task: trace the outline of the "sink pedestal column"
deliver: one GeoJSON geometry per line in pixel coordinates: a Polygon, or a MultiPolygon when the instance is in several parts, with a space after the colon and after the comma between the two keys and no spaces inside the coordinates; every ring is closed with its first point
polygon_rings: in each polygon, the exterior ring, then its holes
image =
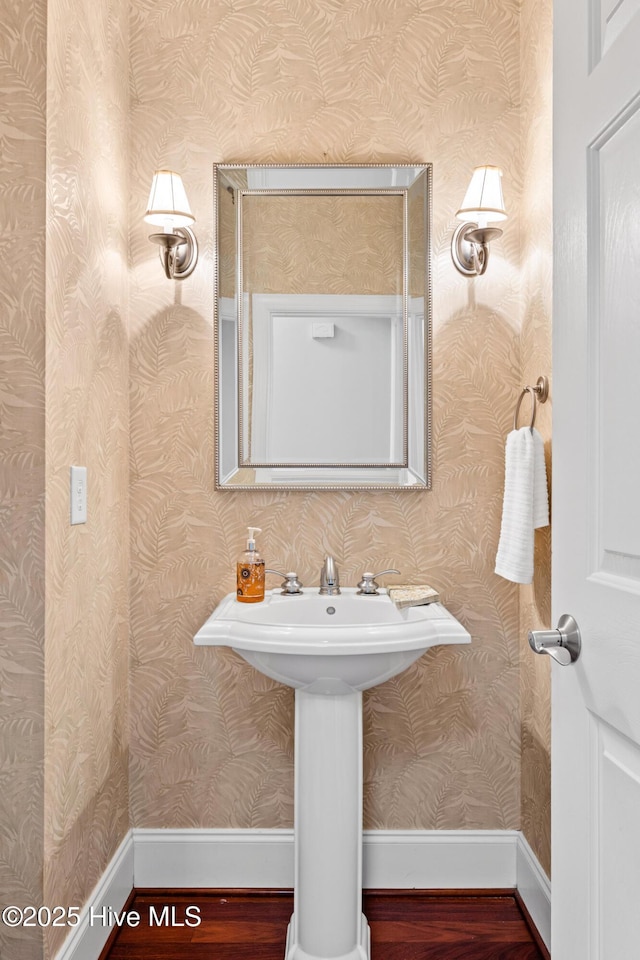
{"type": "MultiPolygon", "coordinates": [[[[369,927],[362,911],[362,694],[357,692],[334,695],[297,689],[295,693],[295,871],[294,912],[288,928],[285,960],[370,960],[369,927]]],[[[315,687],[322,689],[322,681],[316,681],[315,687]]]]}

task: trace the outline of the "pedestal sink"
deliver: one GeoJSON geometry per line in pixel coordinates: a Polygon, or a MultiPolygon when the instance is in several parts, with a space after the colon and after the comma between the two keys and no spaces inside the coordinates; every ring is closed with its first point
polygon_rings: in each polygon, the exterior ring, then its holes
{"type": "Polygon", "coordinates": [[[358,595],[355,588],[342,588],[342,594],[324,597],[312,591],[286,597],[278,591],[267,592],[263,603],[238,603],[234,593],[225,597],[193,639],[197,645],[228,645],[263,674],[295,688],[295,852],[294,910],[288,929],[284,960],[370,960],[369,926],[362,912],[362,691],[399,674],[433,645],[470,643],[470,635],[440,603],[397,609],[386,593],[373,596],[358,595]]]}

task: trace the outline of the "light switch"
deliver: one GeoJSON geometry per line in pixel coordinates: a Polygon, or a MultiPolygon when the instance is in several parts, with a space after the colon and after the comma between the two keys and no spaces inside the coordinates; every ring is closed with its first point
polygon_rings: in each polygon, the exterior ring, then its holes
{"type": "Polygon", "coordinates": [[[70,466],[70,524],[79,524],[87,522],[87,468],[83,466],[70,466]]]}

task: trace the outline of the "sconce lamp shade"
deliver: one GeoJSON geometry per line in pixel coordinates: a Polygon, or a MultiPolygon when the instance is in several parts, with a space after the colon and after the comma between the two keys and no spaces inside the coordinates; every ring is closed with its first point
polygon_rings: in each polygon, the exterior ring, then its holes
{"type": "Polygon", "coordinates": [[[143,219],[147,222],[162,227],[169,231],[181,227],[187,227],[196,221],[191,211],[181,176],[173,171],[161,170],[154,174],[146,212],[143,219]]]}
{"type": "Polygon", "coordinates": [[[456,213],[456,217],[461,220],[482,223],[501,221],[507,219],[501,185],[502,171],[496,166],[487,165],[475,168],[461,207],[456,213]]]}

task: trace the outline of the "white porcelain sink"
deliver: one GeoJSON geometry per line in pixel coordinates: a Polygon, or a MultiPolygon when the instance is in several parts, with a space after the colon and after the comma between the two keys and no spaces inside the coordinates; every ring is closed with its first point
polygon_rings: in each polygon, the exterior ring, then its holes
{"type": "Polygon", "coordinates": [[[295,688],[303,688],[313,693],[344,694],[366,689],[399,674],[433,645],[470,643],[470,635],[440,603],[398,609],[386,593],[375,596],[358,595],[355,588],[344,588],[338,596],[320,596],[317,591],[284,597],[278,590],[267,592],[264,602],[250,604],[238,602],[234,593],[225,597],[193,639],[197,645],[228,645],[259,671],[276,680],[295,688]]]}
{"type": "Polygon", "coordinates": [[[284,947],[284,960],[371,960],[369,926],[362,912],[362,853],[363,735],[361,691],[401,672],[433,645],[470,643],[470,635],[441,604],[398,609],[386,593],[375,596],[358,595],[355,588],[344,588],[339,596],[320,596],[316,588],[291,597],[272,590],[259,604],[238,603],[235,593],[225,597],[193,639],[196,644],[230,646],[262,673],[295,688],[295,820],[294,909],[284,947]]]}

